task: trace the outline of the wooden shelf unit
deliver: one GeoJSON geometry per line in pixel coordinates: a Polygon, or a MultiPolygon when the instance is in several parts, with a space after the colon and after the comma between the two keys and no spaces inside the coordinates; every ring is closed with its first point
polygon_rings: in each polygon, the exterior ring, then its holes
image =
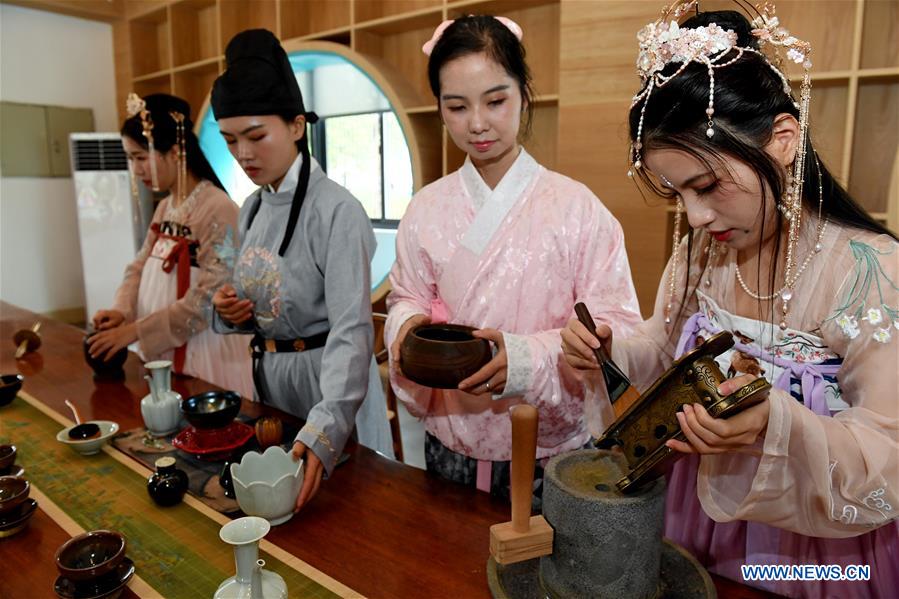
{"type": "Polygon", "coordinates": [[[170,12],[172,37],[173,65],[177,67],[210,59],[217,59],[220,54],[219,27],[219,16],[216,0],[187,0],[171,6],[170,12]]]}
{"type": "Polygon", "coordinates": [[[222,71],[220,59],[216,58],[211,61],[202,62],[188,68],[173,73],[174,94],[187,100],[191,107],[194,119],[199,119],[199,113],[211,89],[213,83],[222,71]]]}
{"type": "Polygon", "coordinates": [[[280,9],[280,34],[286,39],[300,38],[310,36],[314,36],[333,30],[346,29],[348,34],[352,19],[352,3],[348,0],[281,0],[280,9]],[[326,11],[321,9],[327,5],[326,11]]]}
{"type": "Polygon", "coordinates": [[[431,11],[443,12],[446,4],[440,0],[355,0],[353,4],[354,14],[354,22],[361,23],[368,21],[387,21],[393,18],[402,19],[408,15],[431,11]]]}
{"type": "Polygon", "coordinates": [[[524,40],[537,94],[533,134],[525,145],[548,167],[557,164],[559,101],[559,32],[562,0],[178,0],[145,0],[128,3],[125,20],[115,23],[117,38],[127,40],[127,68],[118,65],[117,93],[120,106],[130,90],[142,94],[158,92],[173,93],[188,99],[197,117],[214,80],[224,66],[224,48],[233,35],[247,28],[264,27],[273,31],[291,49],[324,41],[340,44],[357,53],[383,73],[388,81],[397,82],[395,109],[406,117],[408,142],[415,145],[420,158],[415,181],[422,186],[456,169],[465,157],[445,134],[427,78],[427,57],[419,50],[443,20],[465,14],[501,14],[516,20],[526,32],[524,40]]]}
{"type": "MultiPolygon", "coordinates": [[[[663,201],[644,200],[627,177],[627,109],[638,82],[634,67],[637,30],[657,17],[662,2],[634,2],[630,0],[127,0],[123,18],[114,23],[118,105],[122,114],[127,93],[171,92],[185,96],[198,114],[214,79],[224,65],[224,49],[233,34],[251,27],[267,27],[293,50],[331,41],[362,57],[392,85],[392,98],[415,156],[416,189],[456,169],[464,157],[445,133],[426,76],[427,59],[419,49],[442,20],[468,14],[496,14],[511,17],[521,25],[537,98],[533,134],[524,144],[542,163],[589,185],[623,225],[639,297],[646,314],[651,307],[670,244],[670,215],[663,201]]],[[[899,0],[818,0],[814,11],[803,0],[779,0],[778,15],[792,33],[813,43],[812,137],[825,164],[870,212],[899,231],[899,30],[892,25],[899,19],[899,0]]],[[[727,0],[703,0],[702,9],[734,8],[727,0]]],[[[802,73],[791,64],[787,73],[795,82],[802,73]]]]}
{"type": "Polygon", "coordinates": [[[142,97],[156,93],[163,93],[172,94],[172,75],[169,73],[162,74],[155,74],[152,76],[135,80],[132,87],[133,91],[142,97]]]}
{"type": "Polygon", "coordinates": [[[138,77],[142,75],[160,72],[171,68],[171,44],[168,13],[168,8],[164,7],[131,20],[129,24],[131,45],[131,66],[134,76],[138,77]]]}

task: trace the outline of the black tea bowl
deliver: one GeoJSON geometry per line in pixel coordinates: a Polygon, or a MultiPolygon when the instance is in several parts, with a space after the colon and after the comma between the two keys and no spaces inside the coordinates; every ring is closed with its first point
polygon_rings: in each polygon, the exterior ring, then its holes
{"type": "Polygon", "coordinates": [[[11,468],[15,462],[17,451],[16,445],[5,444],[0,446],[0,474],[11,468]]]}
{"type": "Polygon", "coordinates": [[[57,550],[55,558],[57,568],[61,575],[73,581],[85,581],[98,578],[115,570],[125,557],[126,541],[123,535],[117,532],[108,530],[97,530],[82,534],[70,539],[57,550]]]}
{"type": "Polygon", "coordinates": [[[241,403],[241,397],[238,393],[231,391],[209,391],[182,400],[180,410],[189,423],[198,429],[217,429],[226,427],[233,421],[240,411],[241,403]]]}
{"type": "Polygon", "coordinates": [[[18,374],[0,375],[0,406],[4,406],[12,402],[15,398],[19,390],[21,390],[24,377],[18,374]]]}

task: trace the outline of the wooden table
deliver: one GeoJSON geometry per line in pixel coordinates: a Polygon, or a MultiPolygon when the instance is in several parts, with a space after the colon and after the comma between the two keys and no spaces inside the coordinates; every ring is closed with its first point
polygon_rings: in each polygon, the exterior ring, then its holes
{"type": "MultiPolygon", "coordinates": [[[[351,443],[346,450],[352,458],[323,483],[317,498],[286,524],[272,529],[266,538],[334,579],[369,597],[489,597],[485,572],[488,555],[488,526],[510,519],[509,506],[483,493],[453,484],[425,472],[385,458],[368,449],[351,443]]],[[[148,391],[139,359],[132,353],[125,364],[126,380],[114,383],[95,383],[82,354],[83,331],[0,301],[0,373],[22,373],[25,377],[24,390],[55,410],[68,415],[64,399],[74,401],[84,419],[106,419],[118,422],[123,431],[143,425],[138,402],[148,391]],[[14,360],[13,332],[41,321],[42,348],[18,361],[14,360]]],[[[69,536],[39,509],[24,533],[0,541],[0,596],[19,597],[45,596],[55,581],[54,551],[69,536]]],[[[715,576],[719,594],[724,597],[760,597],[765,595],[715,576]]],[[[215,387],[198,379],[175,377],[172,386],[185,397],[215,387]]],[[[258,415],[260,406],[244,401],[243,413],[258,415]]]]}

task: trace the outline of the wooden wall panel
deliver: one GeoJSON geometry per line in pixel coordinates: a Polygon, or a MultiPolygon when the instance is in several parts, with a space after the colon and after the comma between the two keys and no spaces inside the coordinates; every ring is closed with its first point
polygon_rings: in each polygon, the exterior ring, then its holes
{"type": "Polygon", "coordinates": [[[628,139],[626,120],[631,98],[638,88],[639,80],[634,66],[637,46],[635,35],[638,29],[657,16],[658,7],[652,3],[563,0],[561,4],[560,95],[559,122],[558,171],[587,184],[623,225],[635,285],[644,315],[650,314],[664,263],[667,215],[664,201],[651,198],[652,206],[642,197],[631,179],[626,176],[628,139]]]}
{"type": "Polygon", "coordinates": [[[899,67],[899,21],[899,3],[895,0],[868,0],[865,5],[864,22],[862,33],[861,68],[874,68],[899,67]]]}

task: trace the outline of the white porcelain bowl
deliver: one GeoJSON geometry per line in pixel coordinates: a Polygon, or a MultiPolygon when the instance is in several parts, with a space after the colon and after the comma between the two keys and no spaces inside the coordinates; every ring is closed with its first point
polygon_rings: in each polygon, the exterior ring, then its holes
{"type": "Polygon", "coordinates": [[[248,451],[239,462],[230,466],[236,498],[241,509],[246,515],[263,517],[274,526],[286,522],[292,517],[295,504],[303,479],[303,462],[293,460],[291,455],[278,446],[271,446],[263,454],[248,451]]]}
{"type": "Polygon", "coordinates": [[[90,422],[98,425],[101,432],[100,436],[90,439],[80,440],[70,439],[67,434],[75,425],[65,428],[56,435],[57,440],[69,446],[82,455],[93,455],[99,453],[102,445],[118,432],[120,426],[116,423],[111,421],[94,420],[90,422]]]}

